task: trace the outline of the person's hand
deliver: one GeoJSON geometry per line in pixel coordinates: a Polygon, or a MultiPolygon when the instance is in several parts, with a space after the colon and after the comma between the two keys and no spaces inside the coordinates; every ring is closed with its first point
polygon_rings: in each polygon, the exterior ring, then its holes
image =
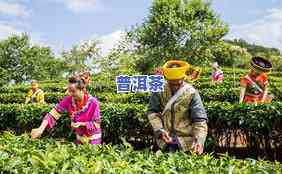
{"type": "Polygon", "coordinates": [[[72,122],[71,125],[72,128],[78,128],[82,126],[85,126],[85,124],[81,122],[75,122],[77,123],[72,122]]]}
{"type": "Polygon", "coordinates": [[[31,133],[31,137],[34,139],[40,138],[44,130],[41,128],[35,128],[37,129],[32,129],[31,133]]]}
{"type": "Polygon", "coordinates": [[[26,99],[25,102],[25,104],[28,104],[30,100],[28,99],[26,99]]]}
{"type": "Polygon", "coordinates": [[[197,139],[194,139],[192,145],[192,152],[200,155],[201,154],[204,152],[204,145],[198,142],[197,139]]]}
{"type": "Polygon", "coordinates": [[[267,94],[263,94],[263,96],[261,100],[261,103],[265,103],[266,101],[267,94]]]}
{"type": "Polygon", "coordinates": [[[172,139],[169,135],[168,132],[164,131],[162,131],[161,136],[160,138],[167,144],[168,144],[172,143],[172,139]]]}

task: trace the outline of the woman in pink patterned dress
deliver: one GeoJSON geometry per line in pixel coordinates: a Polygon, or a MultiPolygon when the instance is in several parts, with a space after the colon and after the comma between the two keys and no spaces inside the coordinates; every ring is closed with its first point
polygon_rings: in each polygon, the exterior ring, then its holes
{"type": "Polygon", "coordinates": [[[69,90],[69,96],[64,97],[64,99],[57,104],[44,118],[39,128],[33,129],[31,133],[32,138],[39,138],[46,129],[50,129],[54,127],[57,120],[61,117],[62,113],[67,112],[70,117],[72,122],[71,126],[75,132],[77,138],[76,143],[79,144],[89,143],[92,144],[101,144],[102,138],[102,131],[100,127],[101,119],[99,104],[98,100],[90,95],[85,89],[85,83],[83,79],[78,76],[74,76],[69,79],[68,92],[69,90]]]}
{"type": "Polygon", "coordinates": [[[217,62],[214,62],[212,65],[213,70],[212,74],[211,78],[212,76],[212,80],[213,82],[222,83],[224,78],[223,72],[220,68],[217,62]]]}

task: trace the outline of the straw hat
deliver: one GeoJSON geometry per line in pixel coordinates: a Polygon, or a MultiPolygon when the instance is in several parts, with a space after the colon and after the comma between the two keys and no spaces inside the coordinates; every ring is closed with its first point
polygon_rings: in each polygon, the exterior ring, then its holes
{"type": "Polygon", "coordinates": [[[271,71],[273,67],[272,68],[272,63],[264,58],[260,57],[253,57],[251,61],[251,66],[254,70],[262,72],[267,73],[271,71]]]}

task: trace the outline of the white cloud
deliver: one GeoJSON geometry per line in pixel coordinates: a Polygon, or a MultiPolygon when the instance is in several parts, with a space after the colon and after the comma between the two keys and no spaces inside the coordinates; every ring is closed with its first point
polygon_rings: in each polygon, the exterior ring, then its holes
{"type": "Polygon", "coordinates": [[[44,35],[42,33],[36,32],[31,33],[33,32],[29,33],[28,32],[30,39],[31,43],[34,44],[42,46],[47,46],[45,47],[51,46],[52,48],[53,49],[55,48],[53,47],[52,46],[53,45],[48,45],[46,39],[45,41],[46,36],[45,38],[44,35]]]}
{"type": "Polygon", "coordinates": [[[232,25],[230,34],[226,37],[232,39],[237,38],[241,38],[246,40],[249,42],[258,44],[263,45],[268,47],[272,47],[279,48],[281,51],[282,49],[282,9],[271,9],[267,11],[266,15],[259,19],[251,22],[247,24],[237,25],[232,25]]]}
{"type": "Polygon", "coordinates": [[[59,3],[63,3],[66,7],[67,8],[71,11],[75,13],[87,13],[96,12],[102,10],[103,8],[101,1],[102,0],[48,0],[51,1],[59,3]]]}
{"type": "Polygon", "coordinates": [[[22,17],[26,17],[30,16],[31,12],[31,11],[27,9],[24,5],[14,2],[8,2],[0,1],[0,14],[9,15],[9,16],[22,17]]]}
{"type": "Polygon", "coordinates": [[[17,34],[19,34],[23,32],[10,24],[1,22],[0,23],[0,40],[6,39],[7,38],[12,35],[17,34]]]}
{"type": "MultiPolygon", "coordinates": [[[[117,47],[119,43],[125,36],[126,32],[121,30],[117,30],[113,32],[108,34],[102,35],[94,34],[90,37],[89,38],[91,39],[84,40],[80,40],[78,44],[76,45],[83,45],[87,44],[91,45],[93,42],[93,41],[98,43],[97,46],[100,50],[101,57],[102,56],[107,56],[111,51],[117,47]]],[[[65,44],[62,43],[58,44],[60,48],[58,49],[67,50],[72,49],[70,48],[64,48],[63,45],[65,44]]]]}
{"type": "Polygon", "coordinates": [[[97,39],[100,43],[99,45],[101,49],[101,53],[104,57],[105,56],[110,53],[110,51],[116,47],[120,40],[121,41],[125,35],[125,31],[120,30],[116,30],[118,31],[115,31],[109,34],[98,37],[97,39]]]}
{"type": "Polygon", "coordinates": [[[42,46],[47,46],[46,41],[44,38],[42,33],[34,32],[28,32],[23,28],[21,28],[17,26],[12,23],[8,23],[6,22],[0,21],[0,41],[3,40],[4,40],[13,35],[20,35],[24,33],[28,34],[29,35],[31,44],[34,44],[42,46]]]}
{"type": "Polygon", "coordinates": [[[31,32],[32,29],[29,23],[24,19],[22,18],[29,17],[31,14],[31,10],[27,8],[24,4],[30,2],[30,0],[0,0],[0,15],[4,15],[9,17],[9,20],[0,20],[0,40],[4,40],[13,35],[20,35],[24,33],[28,34],[30,38],[31,43],[43,46],[46,46],[45,42],[41,33],[35,32],[31,32]]]}
{"type": "Polygon", "coordinates": [[[27,3],[30,1],[28,0],[0,0],[0,15],[4,15],[9,17],[9,20],[0,20],[0,40],[4,40],[13,35],[20,35],[24,33],[28,34],[30,38],[31,43],[33,44],[42,45],[40,46],[46,45],[42,34],[37,32],[31,32],[31,27],[24,18],[30,16],[31,12],[32,11],[22,4],[27,3]]]}

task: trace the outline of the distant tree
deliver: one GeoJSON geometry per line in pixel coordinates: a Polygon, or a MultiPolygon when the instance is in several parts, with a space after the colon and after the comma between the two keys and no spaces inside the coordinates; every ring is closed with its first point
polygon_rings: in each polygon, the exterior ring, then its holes
{"type": "Polygon", "coordinates": [[[42,80],[47,79],[56,78],[60,77],[63,72],[63,68],[64,64],[62,60],[56,59],[49,47],[42,46],[31,44],[28,35],[24,34],[18,36],[16,35],[12,36],[5,40],[0,41],[0,73],[5,75],[1,80],[6,82],[13,80],[17,83],[32,79],[42,80]],[[53,73],[56,72],[56,74],[53,73]]]}
{"type": "Polygon", "coordinates": [[[248,52],[253,56],[257,56],[257,54],[263,55],[265,57],[277,56],[281,55],[281,53],[279,49],[275,48],[270,48],[263,46],[255,44],[248,43],[248,42],[242,39],[236,39],[232,40],[227,40],[225,41],[234,45],[237,45],[243,48],[247,49],[248,52]]]}
{"type": "Polygon", "coordinates": [[[65,62],[67,64],[68,70],[67,70],[70,74],[84,70],[91,70],[94,68],[95,64],[95,62],[100,56],[99,52],[100,50],[98,46],[98,42],[96,41],[88,41],[90,42],[85,42],[81,44],[74,46],[68,51],[63,51],[62,54],[62,58],[65,62]]]}
{"type": "Polygon", "coordinates": [[[210,47],[210,50],[213,57],[213,61],[217,61],[221,66],[247,67],[249,66],[249,63],[252,57],[252,55],[248,52],[246,48],[242,48],[241,46],[235,45],[222,41],[217,44],[213,46],[210,47]]]}
{"type": "Polygon", "coordinates": [[[158,66],[164,63],[164,61],[171,59],[182,59],[197,64],[206,62],[209,57],[207,55],[207,49],[212,45],[216,44],[225,36],[228,31],[228,27],[212,9],[209,2],[202,0],[191,0],[187,1],[181,0],[154,0],[148,16],[145,20],[143,24],[137,26],[127,33],[127,41],[131,43],[130,48],[141,57],[136,61],[138,70],[144,72],[148,71],[153,67],[158,66]]]}

